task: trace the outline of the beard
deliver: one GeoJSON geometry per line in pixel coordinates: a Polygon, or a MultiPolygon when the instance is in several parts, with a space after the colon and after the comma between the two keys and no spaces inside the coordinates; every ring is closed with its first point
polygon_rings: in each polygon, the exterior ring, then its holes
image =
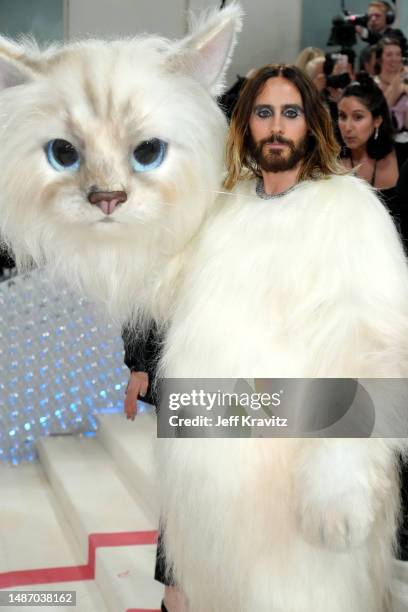
{"type": "Polygon", "coordinates": [[[281,172],[293,169],[306,155],[308,138],[307,136],[297,145],[291,140],[285,138],[279,135],[272,135],[255,143],[251,137],[249,149],[251,156],[261,170],[274,173],[281,172]],[[279,143],[287,146],[290,152],[286,155],[286,149],[268,149],[267,153],[264,153],[264,146],[268,143],[279,143]]]}

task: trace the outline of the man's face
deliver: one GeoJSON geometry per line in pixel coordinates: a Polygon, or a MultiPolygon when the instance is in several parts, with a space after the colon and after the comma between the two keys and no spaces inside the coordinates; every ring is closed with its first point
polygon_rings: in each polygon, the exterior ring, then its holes
{"type": "Polygon", "coordinates": [[[251,138],[250,147],[251,155],[258,164],[260,168],[266,172],[282,172],[293,168],[304,158],[307,141],[307,127],[304,115],[303,102],[300,93],[293,83],[282,77],[274,77],[267,80],[256,97],[249,122],[249,129],[251,138]]]}
{"type": "Polygon", "coordinates": [[[374,32],[382,32],[386,27],[386,12],[385,7],[379,5],[375,5],[368,8],[368,28],[374,32]]]}

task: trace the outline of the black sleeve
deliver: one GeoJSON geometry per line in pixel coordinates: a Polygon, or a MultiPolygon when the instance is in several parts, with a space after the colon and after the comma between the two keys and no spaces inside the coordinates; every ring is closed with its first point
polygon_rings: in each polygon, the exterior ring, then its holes
{"type": "Polygon", "coordinates": [[[132,371],[136,371],[147,372],[149,379],[149,384],[147,393],[143,398],[148,404],[158,405],[158,398],[154,382],[156,378],[157,363],[159,359],[162,340],[162,335],[157,328],[156,324],[152,322],[149,328],[145,331],[141,332],[130,326],[124,327],[122,331],[125,352],[124,361],[128,368],[132,371]]]}
{"type": "Polygon", "coordinates": [[[367,30],[367,34],[363,37],[364,36],[361,37],[363,41],[367,42],[370,46],[376,45],[379,41],[381,39],[382,35],[376,32],[370,31],[372,30],[367,30]]]}
{"type": "Polygon", "coordinates": [[[139,332],[130,326],[124,327],[122,331],[122,337],[124,344],[125,355],[124,356],[124,362],[129,369],[133,371],[144,371],[149,374],[149,378],[153,378],[155,373],[160,348],[161,338],[155,323],[153,321],[147,331],[143,332],[139,332]]]}

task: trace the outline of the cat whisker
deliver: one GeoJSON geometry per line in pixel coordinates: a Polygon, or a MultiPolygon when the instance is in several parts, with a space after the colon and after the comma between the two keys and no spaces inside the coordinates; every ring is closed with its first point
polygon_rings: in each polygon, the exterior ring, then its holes
{"type": "Polygon", "coordinates": [[[220,190],[211,190],[201,189],[196,191],[203,193],[211,193],[219,195],[227,196],[241,199],[242,200],[250,201],[254,198],[253,197],[243,194],[230,191],[220,190]]]}

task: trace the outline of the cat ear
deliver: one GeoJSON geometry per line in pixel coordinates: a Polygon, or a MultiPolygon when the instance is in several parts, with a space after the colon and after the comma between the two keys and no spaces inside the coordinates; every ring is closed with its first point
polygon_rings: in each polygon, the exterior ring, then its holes
{"type": "Polygon", "coordinates": [[[235,2],[221,10],[217,9],[203,14],[199,19],[191,23],[191,33],[178,44],[169,61],[171,69],[192,75],[207,88],[212,95],[217,95],[222,92],[224,84],[224,77],[232,56],[238,33],[241,29],[243,12],[240,6],[235,2]]]}
{"type": "Polygon", "coordinates": [[[28,58],[24,47],[6,38],[0,36],[0,91],[4,89],[22,84],[34,78],[33,65],[33,60],[28,58]]]}

